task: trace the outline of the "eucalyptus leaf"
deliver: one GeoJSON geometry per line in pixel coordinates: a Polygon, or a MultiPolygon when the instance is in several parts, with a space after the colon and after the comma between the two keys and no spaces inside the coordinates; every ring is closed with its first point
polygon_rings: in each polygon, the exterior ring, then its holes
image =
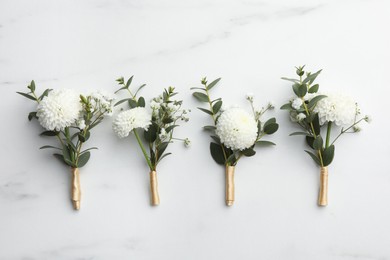
{"type": "Polygon", "coordinates": [[[262,140],[258,141],[254,144],[261,146],[263,146],[276,145],[276,144],[270,141],[262,140]]]}
{"type": "Polygon", "coordinates": [[[144,130],[144,138],[147,142],[152,143],[156,140],[157,136],[158,126],[154,123],[153,123],[149,126],[148,130],[144,130]]]}
{"type": "Polygon", "coordinates": [[[277,123],[271,123],[269,124],[264,126],[264,132],[269,135],[273,134],[274,133],[278,130],[279,126],[277,123]]]}
{"type": "Polygon", "coordinates": [[[126,85],[126,89],[127,87],[128,89],[131,84],[134,76],[131,76],[126,83],[125,87],[126,85]]]}
{"type": "Polygon", "coordinates": [[[210,152],[212,156],[212,157],[217,164],[224,165],[225,163],[225,159],[223,153],[223,151],[221,145],[213,142],[211,142],[210,145],[210,152]]]}
{"type": "Polygon", "coordinates": [[[198,107],[198,109],[210,115],[213,115],[213,112],[209,110],[202,108],[198,107]]]}
{"type": "Polygon", "coordinates": [[[173,154],[171,153],[165,153],[163,156],[159,157],[158,162],[159,162],[164,158],[167,156],[173,154]]]}
{"type": "Polygon", "coordinates": [[[138,102],[138,107],[145,107],[145,99],[142,97],[139,98],[137,104],[138,102]]]}
{"type": "Polygon", "coordinates": [[[87,152],[80,154],[77,165],[78,168],[80,168],[86,165],[86,164],[90,158],[90,153],[88,150],[87,152]]]}
{"type": "Polygon", "coordinates": [[[324,149],[323,154],[322,152],[323,162],[324,166],[327,166],[331,164],[334,158],[335,146],[333,145],[330,146],[324,149]]]}
{"type": "Polygon", "coordinates": [[[208,91],[209,90],[213,88],[221,79],[222,78],[219,78],[213,81],[209,84],[207,86],[208,91]]]}
{"type": "Polygon", "coordinates": [[[25,93],[19,92],[15,92],[17,93],[31,100],[32,100],[36,101],[35,97],[32,96],[25,93]]]}
{"type": "Polygon", "coordinates": [[[37,114],[37,112],[30,112],[28,116],[28,120],[31,121],[33,118],[38,119],[37,114]]]}
{"type": "Polygon", "coordinates": [[[289,81],[295,83],[299,83],[299,80],[295,79],[288,78],[284,77],[280,78],[283,80],[289,81]]]}
{"type": "Polygon", "coordinates": [[[218,144],[221,144],[220,139],[219,137],[215,135],[211,135],[210,137],[218,144]]]}
{"type": "Polygon", "coordinates": [[[253,149],[254,148],[247,148],[249,149],[245,149],[241,151],[243,155],[247,156],[248,157],[254,156],[256,153],[253,149]]]}
{"type": "Polygon", "coordinates": [[[215,131],[216,129],[216,127],[214,126],[208,125],[210,126],[204,126],[203,129],[207,131],[215,131]]]}
{"type": "Polygon", "coordinates": [[[197,99],[202,102],[209,102],[209,99],[207,95],[203,93],[199,92],[194,92],[192,95],[197,99]]]}
{"type": "Polygon", "coordinates": [[[55,136],[59,133],[55,131],[51,131],[47,130],[49,131],[45,131],[41,133],[40,132],[40,136],[55,136]]]}
{"type": "Polygon", "coordinates": [[[292,110],[293,109],[291,105],[291,103],[287,103],[283,105],[279,108],[282,110],[292,110]]]}
{"type": "Polygon", "coordinates": [[[172,125],[166,128],[166,132],[168,133],[174,129],[174,128],[180,126],[178,125],[172,125]]]}
{"type": "Polygon", "coordinates": [[[32,80],[29,86],[30,90],[33,92],[34,92],[36,88],[34,80],[32,80]]]}
{"type": "Polygon", "coordinates": [[[317,136],[313,142],[313,148],[316,150],[321,150],[323,145],[323,140],[321,136],[317,136]]]}
{"type": "Polygon", "coordinates": [[[125,98],[127,99],[123,99],[115,103],[114,106],[116,106],[127,101],[131,100],[131,98],[125,98]]]}
{"type": "Polygon", "coordinates": [[[169,143],[170,142],[163,142],[157,147],[157,151],[158,157],[162,156],[167,147],[168,147],[169,143]]]}
{"type": "Polygon", "coordinates": [[[310,109],[314,107],[317,103],[319,101],[322,99],[328,97],[325,95],[319,95],[317,96],[316,96],[309,101],[308,108],[310,109]]]}
{"type": "Polygon", "coordinates": [[[128,102],[130,108],[134,108],[138,106],[137,100],[136,102],[134,99],[129,99],[128,102]]]}
{"type": "Polygon", "coordinates": [[[310,155],[310,156],[315,162],[316,163],[320,166],[321,166],[320,160],[318,158],[315,154],[309,151],[305,150],[306,153],[310,155]]]}
{"type": "Polygon", "coordinates": [[[308,136],[309,134],[305,132],[294,132],[292,133],[288,136],[292,136],[301,135],[308,136]]]}
{"type": "Polygon", "coordinates": [[[140,90],[146,86],[146,84],[142,84],[137,90],[134,95],[135,97],[137,95],[140,90]]]}
{"type": "Polygon", "coordinates": [[[222,106],[222,101],[220,100],[216,102],[213,106],[213,110],[214,114],[217,114],[222,106]]]}
{"type": "Polygon", "coordinates": [[[319,85],[318,84],[314,84],[316,85],[311,86],[308,91],[308,93],[317,93],[319,89],[319,85]]]}
{"type": "Polygon", "coordinates": [[[46,149],[50,148],[54,149],[63,150],[60,148],[48,145],[46,145],[39,148],[40,149],[46,149]]]}
{"type": "Polygon", "coordinates": [[[303,83],[308,83],[310,86],[321,72],[323,70],[320,70],[315,73],[311,74],[309,74],[303,81],[303,83]]]}

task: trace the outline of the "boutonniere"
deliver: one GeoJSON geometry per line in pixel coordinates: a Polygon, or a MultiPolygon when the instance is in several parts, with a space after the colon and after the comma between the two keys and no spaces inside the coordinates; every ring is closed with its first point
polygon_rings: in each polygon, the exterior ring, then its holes
{"type": "Polygon", "coordinates": [[[227,206],[232,206],[235,200],[234,187],[234,176],[235,166],[242,157],[250,157],[256,154],[255,149],[256,145],[275,145],[273,142],[262,140],[264,136],[273,134],[277,131],[279,126],[274,118],[263,120],[262,117],[267,111],[274,108],[271,103],[264,107],[257,109],[254,105],[254,99],[252,94],[247,95],[247,100],[249,101],[252,111],[248,112],[240,107],[231,107],[226,109],[222,109],[223,102],[221,98],[213,99],[209,93],[211,89],[215,87],[221,78],[214,80],[209,84],[205,78],[201,80],[202,87],[191,88],[195,91],[192,95],[199,101],[206,104],[207,108],[199,107],[199,109],[207,114],[211,117],[212,125],[203,126],[203,129],[211,132],[210,152],[212,157],[216,163],[225,166],[225,170],[226,190],[225,194],[227,206]]]}
{"type": "Polygon", "coordinates": [[[117,102],[116,105],[127,102],[129,108],[119,113],[114,120],[113,125],[113,129],[116,135],[120,138],[125,138],[132,134],[136,139],[149,169],[151,197],[151,203],[154,207],[160,204],[160,200],[158,191],[157,174],[157,165],[166,157],[172,153],[166,152],[169,145],[175,141],[182,141],[186,147],[190,147],[190,141],[188,138],[182,139],[174,137],[175,128],[179,126],[181,122],[189,122],[188,114],[190,111],[182,108],[182,101],[173,98],[178,94],[173,87],[165,88],[162,94],[152,99],[149,105],[150,109],[146,108],[146,103],[143,96],[137,97],[138,91],[146,85],[142,85],[133,93],[130,87],[133,77],[125,82],[123,77],[116,80],[121,87],[116,93],[120,91],[125,91],[131,96],[117,102]]]}
{"type": "Polygon", "coordinates": [[[281,78],[293,83],[292,88],[295,95],[288,103],[284,104],[281,108],[289,111],[291,121],[295,123],[299,127],[301,131],[291,133],[290,136],[300,135],[305,137],[306,142],[310,149],[305,151],[314,161],[320,168],[320,186],[318,202],[319,207],[328,205],[328,166],[333,162],[335,151],[335,143],[343,135],[349,133],[355,133],[360,131],[359,123],[363,121],[370,122],[370,116],[362,116],[359,107],[355,100],[341,93],[319,93],[319,85],[314,83],[321,70],[314,73],[304,71],[304,66],[296,68],[296,73],[299,79],[281,78]]]}
{"type": "Polygon", "coordinates": [[[35,118],[45,130],[40,135],[54,138],[58,141],[56,146],[48,145],[43,146],[39,149],[46,149],[48,148],[56,150],[55,157],[59,159],[71,168],[72,178],[71,198],[75,210],[80,210],[81,191],[79,172],[79,168],[84,167],[90,158],[90,150],[98,148],[93,147],[83,150],[85,144],[90,137],[92,129],[98,125],[103,119],[105,115],[110,115],[112,112],[112,107],[114,98],[109,94],[101,92],[96,92],[86,96],[81,95],[74,90],[68,89],[57,89],[55,90],[47,89],[40,95],[36,94],[35,82],[33,80],[28,87],[29,91],[27,93],[17,92],[19,94],[38,103],[35,111],[29,113],[28,118],[30,121],[35,118]]]}

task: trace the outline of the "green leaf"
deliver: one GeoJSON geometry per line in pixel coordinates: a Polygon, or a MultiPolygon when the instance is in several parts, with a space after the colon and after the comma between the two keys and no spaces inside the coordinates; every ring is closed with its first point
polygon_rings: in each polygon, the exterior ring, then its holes
{"type": "Polygon", "coordinates": [[[276,118],[272,118],[268,119],[264,124],[264,128],[265,127],[270,124],[276,123],[276,118]]]}
{"type": "Polygon", "coordinates": [[[295,79],[288,78],[284,77],[280,78],[283,80],[289,81],[295,83],[299,83],[299,80],[295,79]]]}
{"type": "Polygon", "coordinates": [[[321,136],[317,136],[313,142],[313,148],[316,150],[321,150],[323,145],[323,140],[321,136]]]}
{"type": "Polygon", "coordinates": [[[215,135],[211,135],[210,137],[218,144],[221,144],[220,139],[219,137],[215,135]]]}
{"type": "Polygon", "coordinates": [[[315,133],[312,134],[319,135],[320,135],[320,127],[322,126],[320,126],[318,113],[316,113],[312,122],[315,132],[315,133]]]}
{"type": "Polygon", "coordinates": [[[137,100],[136,102],[134,99],[129,99],[128,102],[130,108],[134,108],[138,106],[137,100]]]}
{"type": "Polygon", "coordinates": [[[209,100],[208,96],[206,94],[199,92],[194,92],[192,95],[197,99],[202,102],[208,102],[209,100]]]}
{"type": "Polygon", "coordinates": [[[89,148],[81,152],[80,154],[84,153],[91,150],[96,150],[99,148],[95,147],[90,147],[92,148],[89,148]]]}
{"type": "Polygon", "coordinates": [[[203,129],[207,131],[215,131],[216,129],[216,127],[214,126],[204,126],[203,129]]]}
{"type": "Polygon", "coordinates": [[[306,138],[305,138],[307,143],[309,146],[310,147],[315,150],[314,145],[314,140],[315,140],[313,136],[306,136],[306,138]]]}
{"type": "Polygon", "coordinates": [[[316,85],[311,86],[308,91],[308,93],[317,93],[319,89],[319,85],[318,84],[314,84],[316,85]]]}
{"type": "Polygon", "coordinates": [[[40,149],[46,149],[50,148],[54,149],[63,150],[60,148],[48,145],[46,145],[39,148],[40,149]]]}
{"type": "Polygon", "coordinates": [[[41,101],[45,96],[46,98],[51,90],[52,92],[52,89],[46,89],[38,99],[41,101]]]}
{"type": "Polygon", "coordinates": [[[305,152],[311,156],[311,157],[315,162],[316,163],[321,166],[320,160],[318,158],[315,154],[309,151],[305,150],[305,152]]]}
{"type": "Polygon", "coordinates": [[[162,142],[157,148],[158,157],[161,157],[159,156],[163,155],[164,152],[169,144],[169,142],[162,142]]]}
{"type": "Polygon", "coordinates": [[[81,140],[79,141],[83,143],[85,142],[89,139],[90,135],[90,133],[88,130],[85,134],[84,136],[82,132],[81,131],[78,135],[78,139],[81,140]]]}
{"type": "Polygon", "coordinates": [[[65,161],[63,155],[61,154],[56,153],[54,154],[53,155],[53,156],[66,165],[68,165],[65,161]]]}
{"type": "Polygon", "coordinates": [[[138,106],[141,107],[145,107],[145,99],[142,97],[141,96],[138,100],[138,106]]]}
{"type": "Polygon", "coordinates": [[[173,154],[171,153],[167,153],[163,155],[164,156],[159,157],[158,162],[159,162],[164,158],[167,156],[173,154]]]}
{"type": "Polygon", "coordinates": [[[319,95],[317,96],[316,96],[309,101],[308,108],[310,109],[314,107],[317,103],[319,101],[322,99],[328,97],[325,95],[319,95]]]}
{"type": "Polygon", "coordinates": [[[282,110],[292,110],[292,108],[291,103],[287,103],[283,105],[279,108],[282,110]]]}
{"type": "Polygon", "coordinates": [[[271,123],[265,126],[264,127],[264,132],[269,135],[273,134],[274,133],[278,130],[279,126],[277,123],[271,123]]]}
{"type": "Polygon", "coordinates": [[[315,73],[311,74],[310,74],[304,79],[302,83],[306,84],[307,82],[310,86],[312,84],[317,77],[321,72],[323,70],[320,70],[315,73]]]}
{"type": "Polygon", "coordinates": [[[219,111],[222,105],[222,101],[220,100],[216,102],[213,106],[213,110],[214,114],[217,114],[219,111]]]}
{"type": "Polygon", "coordinates": [[[334,158],[335,147],[333,144],[325,149],[324,150],[322,154],[323,160],[324,167],[325,166],[327,166],[331,164],[334,158]]]}
{"type": "Polygon", "coordinates": [[[127,87],[125,88],[129,88],[129,87],[131,84],[134,76],[131,76],[128,80],[125,86],[127,87]]]}
{"type": "Polygon", "coordinates": [[[140,90],[146,86],[146,84],[142,84],[137,90],[134,95],[135,97],[137,95],[140,90]]]}
{"type": "Polygon", "coordinates": [[[174,129],[174,128],[180,126],[178,125],[172,125],[166,128],[166,132],[168,133],[174,129]]]}
{"type": "Polygon", "coordinates": [[[125,98],[127,99],[123,99],[115,103],[114,106],[116,106],[127,101],[131,100],[131,98],[125,98]]]}
{"type": "Polygon", "coordinates": [[[198,107],[198,109],[210,115],[214,115],[212,114],[214,113],[206,109],[198,107]]]}
{"type": "Polygon", "coordinates": [[[292,133],[288,136],[292,136],[301,135],[308,136],[309,134],[305,132],[294,132],[292,133]]]}
{"type": "Polygon", "coordinates": [[[209,84],[207,86],[208,91],[209,90],[213,88],[221,79],[222,78],[219,78],[213,81],[209,84]]]}
{"type": "Polygon", "coordinates": [[[29,99],[36,101],[35,97],[32,96],[25,93],[19,92],[15,92],[29,99]]]}
{"type": "Polygon", "coordinates": [[[206,91],[206,89],[204,88],[197,87],[193,87],[189,89],[192,90],[199,90],[206,91]]]}
{"type": "Polygon", "coordinates": [[[167,117],[165,118],[161,121],[165,124],[169,124],[175,121],[171,118],[167,117]]]}
{"type": "Polygon", "coordinates": [[[38,119],[37,114],[37,112],[30,112],[28,116],[28,120],[31,121],[33,118],[38,119]]]}
{"type": "Polygon", "coordinates": [[[276,145],[276,144],[270,141],[269,141],[262,140],[258,141],[254,144],[262,146],[276,145]]]}
{"type": "Polygon", "coordinates": [[[34,92],[36,88],[34,80],[32,80],[29,86],[29,89],[33,92],[34,92]]]}
{"type": "Polygon", "coordinates": [[[156,156],[153,150],[152,146],[150,146],[150,161],[152,166],[155,166],[156,164],[156,156]]]}
{"type": "Polygon", "coordinates": [[[70,166],[75,166],[71,159],[69,150],[67,146],[65,145],[64,145],[62,150],[63,152],[63,154],[62,155],[65,162],[67,164],[70,166]]]}
{"type": "Polygon", "coordinates": [[[222,146],[216,143],[211,142],[210,145],[210,152],[214,161],[218,164],[224,165],[225,163],[225,159],[223,153],[222,146]]]}
{"type": "Polygon", "coordinates": [[[243,155],[247,156],[245,157],[250,157],[255,155],[257,153],[252,149],[254,148],[250,148],[246,149],[243,149],[245,150],[241,151],[243,155]]]}
{"type": "Polygon", "coordinates": [[[40,132],[40,136],[55,136],[59,133],[58,132],[54,131],[45,131],[41,133],[40,132]]]}
{"type": "Polygon", "coordinates": [[[152,143],[156,140],[157,136],[158,126],[154,123],[151,125],[150,125],[147,131],[145,129],[144,132],[144,138],[147,142],[152,143]]]}
{"type": "Polygon", "coordinates": [[[78,168],[80,168],[86,165],[86,164],[90,158],[90,153],[88,150],[87,152],[80,154],[77,165],[78,168]]]}

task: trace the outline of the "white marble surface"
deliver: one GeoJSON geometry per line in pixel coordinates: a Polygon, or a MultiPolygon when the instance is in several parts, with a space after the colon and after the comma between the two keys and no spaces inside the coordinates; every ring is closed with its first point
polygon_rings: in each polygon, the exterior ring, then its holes
{"type": "Polygon", "coordinates": [[[387,27],[390,22],[390,1],[324,1],[272,1],[268,0],[214,1],[127,1],[123,0],[53,1],[48,0],[26,1],[0,0],[0,88],[2,95],[1,109],[0,240],[0,260],[84,259],[282,259],[340,259],[379,260],[390,259],[390,176],[388,165],[390,151],[387,112],[390,59],[390,37],[387,27]],[[236,204],[230,209],[224,205],[224,170],[214,163],[208,153],[208,136],[199,129],[206,121],[206,117],[194,108],[189,122],[177,132],[194,140],[190,151],[179,144],[168,147],[175,157],[168,157],[159,169],[161,205],[156,208],[149,207],[148,170],[133,139],[120,142],[112,133],[109,119],[96,130],[90,142],[99,147],[82,173],[83,200],[81,212],[73,212],[69,198],[69,171],[50,156],[51,152],[38,150],[48,139],[38,137],[41,128],[35,123],[29,123],[25,117],[33,105],[14,93],[24,90],[30,80],[34,78],[39,89],[69,87],[86,91],[93,88],[114,90],[116,77],[135,75],[135,84],[148,83],[142,94],[148,97],[156,95],[161,88],[173,85],[179,90],[187,106],[193,108],[199,104],[191,97],[189,88],[197,85],[201,77],[223,77],[221,85],[212,92],[217,96],[223,96],[226,103],[245,105],[245,92],[254,92],[259,102],[274,101],[278,107],[292,94],[289,84],[280,80],[280,76],[293,76],[293,65],[306,64],[311,70],[324,69],[318,81],[323,89],[353,92],[364,112],[372,115],[374,121],[359,134],[343,138],[337,146],[336,158],[330,169],[330,205],[326,208],[316,207],[318,170],[303,151],[302,139],[287,136],[294,130],[284,111],[276,110],[269,114],[277,117],[281,127],[273,139],[278,146],[260,150],[255,158],[241,160],[236,171],[236,204]]]}

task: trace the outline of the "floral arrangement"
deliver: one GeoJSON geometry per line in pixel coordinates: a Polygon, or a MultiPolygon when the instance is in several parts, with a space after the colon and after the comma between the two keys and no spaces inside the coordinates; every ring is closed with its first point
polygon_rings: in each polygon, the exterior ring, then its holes
{"type": "Polygon", "coordinates": [[[281,78],[293,83],[292,88],[295,95],[288,103],[284,104],[281,108],[289,111],[291,121],[295,123],[300,127],[301,131],[290,134],[292,136],[300,135],[305,136],[306,142],[311,149],[304,151],[313,159],[316,164],[320,166],[320,188],[318,202],[318,206],[325,206],[329,203],[327,198],[328,190],[328,166],[333,162],[335,151],[335,142],[344,134],[351,133],[355,133],[360,131],[359,123],[363,121],[370,122],[370,116],[362,116],[357,103],[351,98],[343,94],[335,93],[319,93],[319,85],[314,83],[321,70],[314,73],[304,71],[304,66],[295,68],[299,79],[281,78]],[[337,130],[337,135],[331,140],[333,131],[337,130]],[[325,126],[327,131],[322,131],[325,126]]]}
{"type": "Polygon", "coordinates": [[[58,146],[44,145],[40,149],[50,148],[58,151],[53,155],[71,168],[72,178],[72,185],[71,196],[74,208],[79,211],[80,207],[81,193],[79,172],[79,168],[84,167],[90,158],[90,150],[98,148],[94,147],[82,150],[83,145],[87,142],[91,134],[91,130],[99,124],[103,120],[104,116],[112,114],[113,102],[114,98],[109,94],[102,92],[96,92],[86,96],[81,95],[75,91],[70,89],[47,89],[39,96],[35,93],[36,88],[34,80],[30,82],[28,93],[18,92],[17,93],[37,103],[36,111],[30,112],[28,118],[30,121],[35,118],[45,130],[39,135],[57,138],[58,146]]]}
{"type": "Polygon", "coordinates": [[[234,170],[238,162],[243,156],[250,157],[256,154],[255,149],[255,145],[275,145],[273,142],[261,140],[265,135],[271,135],[277,131],[279,126],[276,122],[275,117],[263,122],[262,119],[263,114],[274,107],[270,102],[266,107],[256,108],[254,105],[254,98],[252,94],[248,94],[246,98],[251,104],[252,114],[239,107],[231,107],[226,109],[222,109],[223,103],[222,98],[212,99],[209,93],[212,88],[215,87],[220,80],[220,77],[208,84],[207,79],[203,78],[201,81],[202,87],[191,88],[194,90],[193,95],[197,100],[208,105],[208,109],[199,107],[199,109],[207,114],[211,117],[213,125],[204,126],[203,128],[211,133],[212,142],[210,142],[210,152],[212,157],[216,163],[225,166],[226,192],[225,194],[227,206],[232,206],[234,202],[234,170]]]}
{"type": "Polygon", "coordinates": [[[120,138],[124,138],[132,134],[134,135],[142,152],[150,171],[151,205],[156,206],[160,204],[160,200],[158,191],[157,176],[157,166],[164,158],[172,153],[166,153],[167,146],[174,141],[182,141],[186,147],[190,147],[190,141],[188,138],[184,139],[174,138],[174,129],[178,127],[180,122],[188,122],[189,119],[187,115],[190,111],[182,108],[182,101],[173,99],[174,96],[178,94],[172,86],[164,90],[162,94],[152,99],[149,104],[151,112],[147,109],[144,97],[137,97],[139,90],[143,88],[145,84],[141,85],[134,94],[130,88],[133,76],[125,82],[123,76],[117,80],[121,88],[114,93],[121,91],[126,91],[131,96],[117,102],[115,106],[125,102],[129,105],[129,109],[121,112],[117,115],[113,122],[113,129],[116,135],[120,138]],[[140,131],[142,133],[143,141],[140,136],[140,131]],[[148,150],[145,147],[145,142],[147,145],[148,150]]]}

